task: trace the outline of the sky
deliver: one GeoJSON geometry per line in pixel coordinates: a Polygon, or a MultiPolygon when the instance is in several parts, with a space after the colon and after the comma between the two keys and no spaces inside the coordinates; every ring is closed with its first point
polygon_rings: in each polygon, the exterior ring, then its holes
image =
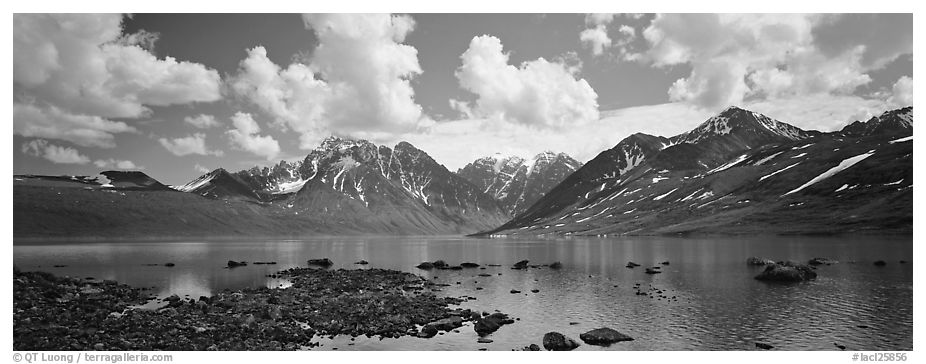
{"type": "Polygon", "coordinates": [[[366,139],[386,147],[407,140],[453,171],[482,156],[500,153],[528,157],[546,150],[567,153],[585,162],[635,132],[671,136],[689,130],[730,105],[740,106],[806,129],[830,131],[898,107],[912,105],[912,14],[134,14],[13,14],[13,173],[92,175],[108,169],[141,170],[167,184],[181,184],[218,167],[233,171],[301,159],[329,135],[366,139]]]}

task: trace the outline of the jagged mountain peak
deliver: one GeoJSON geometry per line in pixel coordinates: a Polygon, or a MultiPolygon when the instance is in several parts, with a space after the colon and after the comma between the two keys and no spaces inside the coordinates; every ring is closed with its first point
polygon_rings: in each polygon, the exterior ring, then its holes
{"type": "Polygon", "coordinates": [[[732,135],[740,137],[746,135],[750,137],[756,136],[768,138],[776,138],[786,140],[799,140],[810,136],[815,133],[803,130],[795,126],[774,119],[762,114],[735,106],[731,106],[716,115],[709,118],[691,131],[679,135],[673,138],[676,143],[689,143],[696,144],[709,141],[717,137],[732,135]]]}
{"type": "Polygon", "coordinates": [[[880,115],[875,116],[864,122],[860,121],[856,121],[848,125],[842,129],[843,134],[850,135],[861,136],[879,134],[891,135],[912,133],[913,121],[913,106],[905,107],[886,111],[880,115]]]}

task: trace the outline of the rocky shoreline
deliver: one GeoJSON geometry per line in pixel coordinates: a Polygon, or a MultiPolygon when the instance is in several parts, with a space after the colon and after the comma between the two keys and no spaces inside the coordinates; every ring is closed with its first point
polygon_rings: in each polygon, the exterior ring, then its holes
{"type": "Polygon", "coordinates": [[[449,308],[469,298],[439,297],[430,291],[435,284],[411,273],[379,269],[353,270],[333,270],[306,268],[293,268],[273,275],[291,280],[292,286],[277,289],[259,288],[220,292],[213,296],[193,300],[172,296],[162,300],[163,307],[153,310],[133,308],[154,298],[144,289],[131,287],[112,281],[58,277],[46,272],[21,272],[14,268],[13,286],[14,304],[14,350],[304,350],[320,345],[313,338],[341,335],[379,337],[421,336],[424,331],[452,329],[461,326],[463,321],[483,321],[481,313],[449,308]],[[433,325],[444,320],[452,325],[433,325]]]}

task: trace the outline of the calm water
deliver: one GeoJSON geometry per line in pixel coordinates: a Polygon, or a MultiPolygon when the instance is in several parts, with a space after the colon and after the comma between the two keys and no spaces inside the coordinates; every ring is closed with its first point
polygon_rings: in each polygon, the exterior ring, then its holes
{"type": "MultiPolygon", "coordinates": [[[[820,238],[790,237],[693,239],[687,238],[628,238],[537,240],[474,239],[457,237],[397,238],[341,237],[286,240],[136,242],[40,244],[15,244],[13,262],[23,270],[45,270],[61,275],[115,280],[135,286],[154,287],[159,296],[175,294],[197,297],[228,288],[277,286],[282,282],[264,277],[268,273],[304,264],[307,258],[330,257],[338,268],[358,268],[352,263],[363,258],[373,267],[410,271],[449,285],[441,293],[452,296],[468,295],[478,298],[461,306],[482,311],[499,310],[521,319],[489,336],[492,344],[478,344],[471,325],[435,338],[361,339],[349,347],[349,338],[324,339],[322,348],[377,350],[509,350],[533,343],[540,344],[544,332],[559,331],[577,340],[580,333],[606,325],[634,337],[635,341],[619,343],[604,350],[755,350],[755,341],[765,342],[783,350],[838,350],[833,343],[847,346],[847,350],[913,350],[913,238],[820,238]],[[762,269],[745,265],[746,257],[804,261],[817,256],[840,260],[839,264],[819,267],[817,280],[793,285],[769,284],[752,279],[762,269]],[[420,262],[439,259],[454,264],[467,261],[504,266],[456,271],[421,271],[413,267],[420,262]],[[558,271],[546,269],[510,270],[510,265],[524,258],[537,265],[561,260],[565,267],[558,271]],[[678,300],[665,301],[633,294],[635,282],[648,290],[651,285],[678,300]],[[650,266],[669,260],[663,274],[646,275],[642,268],[626,269],[627,260],[650,266]],[[276,266],[251,265],[234,269],[223,268],[227,260],[278,261],[276,266]],[[176,267],[146,266],[142,264],[174,262],[176,267]],[[886,267],[873,267],[873,260],[887,260],[886,267]],[[477,277],[481,273],[491,273],[493,277],[477,277]],[[510,294],[512,288],[526,293],[510,294]]],[[[603,350],[597,346],[583,345],[577,350],[603,350]]]]}

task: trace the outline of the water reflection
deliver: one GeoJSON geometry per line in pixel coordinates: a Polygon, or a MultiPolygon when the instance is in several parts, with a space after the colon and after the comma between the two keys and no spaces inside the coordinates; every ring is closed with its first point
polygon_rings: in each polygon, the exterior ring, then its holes
{"type": "MultiPolygon", "coordinates": [[[[137,286],[154,287],[153,292],[161,297],[173,294],[195,298],[229,288],[276,287],[287,282],[265,276],[270,273],[305,264],[306,259],[328,257],[335,262],[334,268],[363,268],[352,263],[362,259],[371,262],[367,267],[411,271],[449,285],[442,294],[478,297],[463,306],[483,311],[501,310],[521,319],[491,335],[492,344],[478,344],[472,328],[426,340],[414,338],[361,341],[349,346],[340,338],[325,341],[326,348],[403,350],[474,349],[507,350],[538,342],[547,331],[558,331],[576,339],[584,331],[607,325],[633,336],[637,340],[613,346],[609,350],[680,350],[703,349],[754,350],[756,340],[789,350],[836,350],[834,343],[847,346],[847,350],[912,350],[912,263],[898,264],[899,260],[912,261],[912,241],[908,238],[830,238],[764,237],[716,239],[648,238],[536,240],[492,240],[455,237],[401,238],[352,237],[288,240],[133,242],[14,245],[14,263],[24,270],[48,270],[57,274],[115,280],[137,286]],[[744,259],[750,256],[802,261],[819,256],[840,260],[839,264],[819,267],[817,280],[793,285],[768,284],[751,279],[761,268],[745,266],[744,259]],[[419,262],[439,259],[454,263],[470,261],[482,264],[484,269],[423,272],[414,268],[419,262]],[[563,262],[563,270],[533,269],[522,271],[508,269],[511,264],[524,258],[534,263],[563,262]],[[630,260],[647,267],[669,260],[661,275],[645,275],[642,270],[623,267],[630,260]],[[231,269],[225,268],[227,260],[276,261],[276,265],[252,265],[231,269]],[[634,285],[638,283],[643,291],[663,291],[669,300],[636,295],[634,285]],[[870,263],[878,258],[889,262],[886,267],[875,267],[870,263]],[[144,265],[174,262],[174,267],[144,265]]],[[[579,350],[602,350],[584,344],[579,350]]]]}

